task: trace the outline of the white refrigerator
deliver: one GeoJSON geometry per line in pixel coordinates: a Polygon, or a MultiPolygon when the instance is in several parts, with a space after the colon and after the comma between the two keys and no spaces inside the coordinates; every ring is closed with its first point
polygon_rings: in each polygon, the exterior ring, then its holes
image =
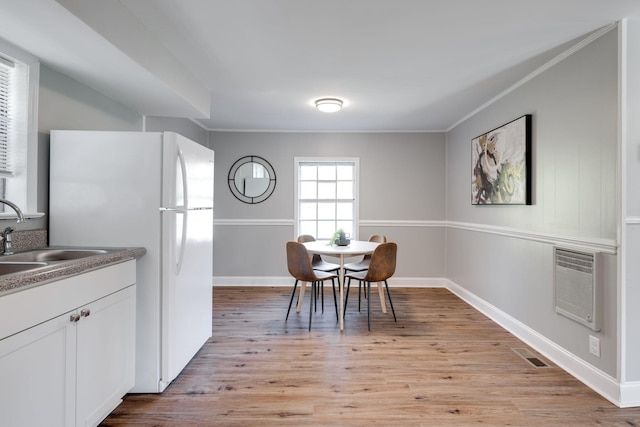
{"type": "Polygon", "coordinates": [[[148,252],[137,261],[136,385],[130,392],[150,393],[162,392],[181,371],[212,334],[213,194],[214,151],[172,132],[51,131],[50,147],[49,241],[52,246],[86,246],[145,247],[148,252]]]}

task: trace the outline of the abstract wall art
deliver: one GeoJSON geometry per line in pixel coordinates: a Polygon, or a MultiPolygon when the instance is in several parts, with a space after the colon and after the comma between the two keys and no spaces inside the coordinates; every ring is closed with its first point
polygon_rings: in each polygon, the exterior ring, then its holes
{"type": "Polygon", "coordinates": [[[472,139],[472,205],[531,205],[531,155],[532,115],[525,115],[506,124],[472,139]]]}

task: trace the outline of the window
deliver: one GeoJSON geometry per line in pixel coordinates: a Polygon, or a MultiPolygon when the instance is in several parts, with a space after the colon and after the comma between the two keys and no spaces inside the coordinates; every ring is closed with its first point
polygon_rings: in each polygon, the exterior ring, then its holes
{"type": "MultiPolygon", "coordinates": [[[[0,197],[8,199],[20,207],[26,216],[36,216],[37,206],[37,106],[39,79],[39,62],[33,57],[15,46],[0,40],[0,197]]],[[[13,210],[0,203],[0,218],[15,217],[13,210]]]]}
{"type": "Polygon", "coordinates": [[[329,240],[336,230],[341,229],[355,240],[357,236],[358,200],[358,159],[351,158],[343,159],[296,159],[296,181],[297,185],[296,222],[296,235],[307,234],[312,235],[318,240],[329,240]]]}

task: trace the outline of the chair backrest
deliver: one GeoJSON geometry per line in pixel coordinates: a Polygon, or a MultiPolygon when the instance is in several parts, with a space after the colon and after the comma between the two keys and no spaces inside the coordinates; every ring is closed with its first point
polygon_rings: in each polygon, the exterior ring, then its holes
{"type": "Polygon", "coordinates": [[[315,241],[315,239],[313,236],[304,234],[306,235],[299,235],[297,239],[297,240],[299,243],[303,243],[308,242],[315,241]]]}
{"type": "MultiPolygon", "coordinates": [[[[305,234],[306,235],[299,235],[297,239],[299,243],[311,242],[316,240],[313,236],[305,234]]],[[[314,264],[322,261],[321,255],[317,254],[313,254],[312,259],[312,264],[314,264]]]]}
{"type": "Polygon", "coordinates": [[[385,281],[395,273],[397,250],[397,244],[392,242],[379,244],[373,252],[367,273],[364,279],[365,281],[374,282],[378,282],[385,281]]]}
{"type": "MultiPolygon", "coordinates": [[[[369,238],[369,242],[386,243],[387,241],[386,236],[384,235],[371,235],[369,238]]],[[[372,256],[368,254],[363,257],[363,262],[366,263],[370,262],[371,257],[372,256]]]]}
{"type": "Polygon", "coordinates": [[[318,280],[314,272],[308,252],[306,248],[302,243],[290,241],[286,245],[288,271],[295,279],[306,282],[313,282],[318,280]]]}

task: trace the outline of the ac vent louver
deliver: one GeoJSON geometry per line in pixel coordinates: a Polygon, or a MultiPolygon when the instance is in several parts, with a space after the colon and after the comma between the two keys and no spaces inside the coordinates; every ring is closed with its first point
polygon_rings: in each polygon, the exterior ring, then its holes
{"type": "Polygon", "coordinates": [[[555,308],[556,312],[586,326],[595,331],[599,331],[601,327],[600,322],[600,299],[600,285],[598,278],[598,265],[601,254],[560,248],[556,247],[554,251],[555,295],[555,308]]]}

